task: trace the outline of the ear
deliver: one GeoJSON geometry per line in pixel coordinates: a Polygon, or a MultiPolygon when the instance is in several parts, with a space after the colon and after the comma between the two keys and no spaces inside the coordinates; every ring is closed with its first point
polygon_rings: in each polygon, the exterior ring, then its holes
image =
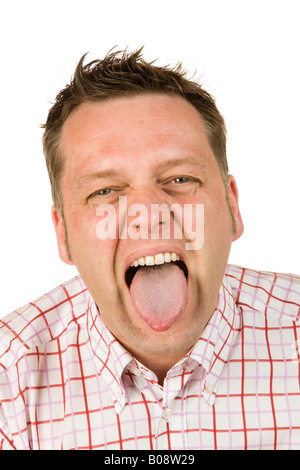
{"type": "Polygon", "coordinates": [[[63,219],[59,212],[54,205],[53,205],[51,213],[54,226],[56,234],[57,241],[59,253],[59,255],[62,261],[66,263],[66,264],[73,265],[73,263],[70,258],[69,255],[67,246],[65,226],[63,219]]]}
{"type": "Polygon", "coordinates": [[[235,230],[233,236],[233,241],[238,240],[236,239],[240,238],[243,233],[244,229],[244,227],[242,219],[239,208],[238,195],[238,190],[236,182],[233,176],[229,174],[229,181],[228,200],[232,213],[235,223],[235,230]]]}

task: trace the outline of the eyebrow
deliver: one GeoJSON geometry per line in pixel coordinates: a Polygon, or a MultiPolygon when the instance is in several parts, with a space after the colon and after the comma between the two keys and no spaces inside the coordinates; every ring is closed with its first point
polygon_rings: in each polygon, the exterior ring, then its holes
{"type": "MultiPolygon", "coordinates": [[[[190,157],[188,158],[173,158],[169,160],[163,162],[159,162],[153,169],[153,173],[166,171],[168,169],[184,165],[188,165],[200,168],[202,171],[206,169],[207,165],[202,160],[190,157]]],[[[94,180],[101,179],[109,177],[117,177],[124,176],[125,173],[123,171],[112,169],[106,169],[108,170],[98,171],[81,176],[76,185],[76,189],[79,190],[86,184],[94,180]]]]}
{"type": "Polygon", "coordinates": [[[155,171],[161,172],[177,166],[188,165],[199,168],[204,171],[207,167],[207,164],[203,161],[198,158],[190,157],[186,158],[173,158],[169,160],[162,162],[158,163],[155,167],[155,171]]]}
{"type": "Polygon", "coordinates": [[[79,190],[83,186],[91,181],[99,179],[101,179],[109,177],[114,177],[119,176],[123,174],[124,173],[113,169],[109,169],[107,170],[99,171],[91,173],[86,174],[79,178],[78,182],[76,184],[76,189],[79,190]]]}

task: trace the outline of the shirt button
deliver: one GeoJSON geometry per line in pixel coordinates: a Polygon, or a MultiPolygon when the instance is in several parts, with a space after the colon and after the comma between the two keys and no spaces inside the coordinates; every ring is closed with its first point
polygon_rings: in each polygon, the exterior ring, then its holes
{"type": "Polygon", "coordinates": [[[134,375],[138,377],[141,376],[141,372],[140,369],[136,368],[138,367],[133,367],[132,366],[131,371],[134,375]]]}
{"type": "Polygon", "coordinates": [[[168,407],[164,410],[162,417],[163,415],[163,418],[167,421],[168,421],[172,414],[172,410],[168,407]]]}
{"type": "Polygon", "coordinates": [[[213,386],[211,384],[207,382],[205,386],[205,391],[209,394],[211,394],[213,391],[213,386]]]}
{"type": "Polygon", "coordinates": [[[116,394],[116,400],[119,401],[122,399],[123,395],[121,391],[118,391],[116,394]]]}

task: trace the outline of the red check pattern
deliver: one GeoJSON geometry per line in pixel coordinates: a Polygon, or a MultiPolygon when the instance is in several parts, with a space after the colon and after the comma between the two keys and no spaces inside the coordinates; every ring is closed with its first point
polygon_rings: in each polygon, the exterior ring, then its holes
{"type": "Polygon", "coordinates": [[[132,357],[116,340],[102,323],[98,310],[79,276],[32,303],[0,320],[0,449],[160,449],[300,449],[300,336],[299,327],[300,305],[300,277],[242,269],[236,266],[228,266],[220,292],[218,307],[200,338],[189,354],[169,371],[162,387],[157,382],[155,375],[132,357]]]}

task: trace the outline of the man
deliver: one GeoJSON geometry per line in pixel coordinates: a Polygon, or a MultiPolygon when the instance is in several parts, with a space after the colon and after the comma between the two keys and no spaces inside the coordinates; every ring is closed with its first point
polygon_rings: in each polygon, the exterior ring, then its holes
{"type": "Polygon", "coordinates": [[[139,51],[132,53],[111,53],[102,60],[85,65],[82,58],[72,81],[57,97],[45,123],[44,148],[54,202],[52,214],[61,259],[76,266],[80,275],[1,320],[0,443],[3,449],[257,449],[300,448],[300,439],[298,321],[300,310],[300,278],[296,276],[254,271],[227,265],[231,245],[243,232],[236,182],[227,171],[225,125],[212,97],[198,84],[187,79],[180,68],[159,67],[146,62],[139,51]]]}

